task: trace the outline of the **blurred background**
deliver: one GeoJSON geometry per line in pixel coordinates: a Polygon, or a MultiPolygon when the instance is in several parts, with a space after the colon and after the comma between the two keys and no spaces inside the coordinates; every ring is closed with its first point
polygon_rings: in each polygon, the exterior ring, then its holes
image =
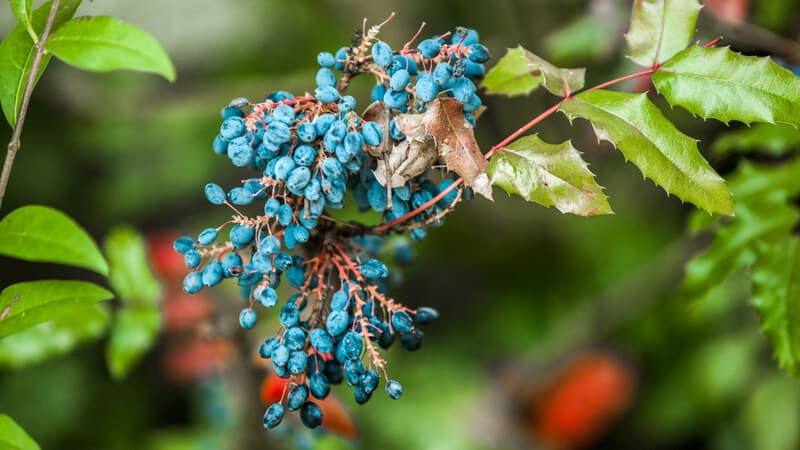
{"type": "MultiPolygon", "coordinates": [[[[258,449],[262,448],[499,449],[791,449],[800,447],[800,385],[777,369],[749,304],[747,283],[728,282],[701,303],[677,295],[684,262],[708,241],[689,237],[684,228],[690,208],[647,181],[608,144],[597,144],[586,122],[569,123],[558,114],[536,129],[549,142],[574,139],[609,196],[615,215],[587,218],[568,216],[496,192],[494,205],[480,198],[462,205],[447,221],[416,246],[416,262],[399,268],[394,297],[411,306],[431,305],[441,311],[441,320],[427,328],[424,348],[412,354],[394,348],[388,355],[390,376],[403,382],[406,394],[396,403],[379,394],[365,407],[356,407],[347,389],[338,390],[356,430],[313,433],[289,425],[271,433],[263,431],[260,386],[266,372],[251,357],[259,342],[274,331],[277,322],[261,321],[256,330],[242,335],[235,321],[242,302],[231,285],[187,299],[179,289],[182,275],[169,248],[174,235],[191,234],[227,219],[228,212],[208,206],[201,189],[209,181],[232,186],[243,174],[211,151],[221,108],[234,96],[258,100],[274,89],[300,93],[313,88],[317,52],[346,45],[365,16],[374,24],[397,12],[381,37],[399,47],[426,21],[425,35],[448,31],[459,25],[477,28],[496,60],[517,43],[563,66],[589,66],[587,86],[630,72],[634,67],[623,55],[630,0],[367,1],[193,0],[86,1],[77,15],[113,15],[148,30],[162,42],[177,67],[178,79],[172,85],[155,76],[128,73],[90,74],[53,61],[36,91],[6,199],[6,211],[24,204],[44,204],[64,210],[99,240],[117,223],[131,224],[149,237],[153,266],[164,284],[164,326],[156,346],[124,381],[113,382],[104,363],[102,339],[86,342],[72,353],[43,361],[15,362],[13,349],[0,348],[0,410],[14,417],[46,449],[258,449]]],[[[736,1],[707,2],[696,39],[705,43],[723,34],[723,43],[750,54],[771,54],[788,66],[799,64],[800,0],[736,1]]],[[[479,143],[488,148],[554,102],[545,92],[525,98],[490,97],[477,128],[479,143]]],[[[0,284],[61,276],[103,281],[82,270],[0,259],[0,284]]],[[[705,150],[725,129],[720,123],[694,120],[681,110],[664,111],[705,150]]],[[[354,81],[353,93],[365,105],[372,79],[354,81]]],[[[7,4],[0,6],[0,35],[15,24],[7,4]]],[[[736,161],[729,157],[711,159],[721,174],[732,169],[736,161]]],[[[620,86],[627,90],[648,90],[642,83],[620,86]]],[[[3,126],[0,139],[8,140],[11,131],[3,126]]]]}

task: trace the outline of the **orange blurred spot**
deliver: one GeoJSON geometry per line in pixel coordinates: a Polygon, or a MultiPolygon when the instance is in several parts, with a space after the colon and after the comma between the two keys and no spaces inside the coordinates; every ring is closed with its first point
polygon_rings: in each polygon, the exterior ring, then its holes
{"type": "Polygon", "coordinates": [[[149,234],[148,239],[149,252],[152,266],[159,276],[164,277],[177,277],[181,279],[185,276],[187,270],[184,265],[183,256],[175,251],[173,247],[173,242],[179,236],[175,233],[169,232],[158,232],[149,234]]]}
{"type": "Polygon", "coordinates": [[[170,349],[165,353],[163,363],[168,376],[176,382],[186,382],[209,375],[223,369],[236,354],[236,347],[229,339],[221,338],[222,339],[195,341],[170,349]]]}
{"type": "Polygon", "coordinates": [[[549,386],[545,388],[533,409],[531,432],[535,440],[559,449],[571,449],[582,448],[596,441],[604,435],[609,429],[632,405],[636,388],[636,375],[633,369],[618,357],[610,353],[593,352],[578,355],[561,368],[549,386]]]}
{"type": "MultiPolygon", "coordinates": [[[[358,437],[358,432],[354,419],[338,397],[332,393],[324,400],[313,399],[313,402],[317,404],[321,409],[323,414],[323,420],[321,428],[326,431],[350,440],[356,440],[358,437]]],[[[290,380],[281,378],[271,372],[264,379],[261,386],[260,393],[261,399],[265,406],[280,401],[283,395],[285,389],[290,380]]]]}
{"type": "Polygon", "coordinates": [[[172,332],[188,330],[193,328],[213,313],[213,306],[203,294],[186,294],[182,290],[175,293],[169,293],[164,305],[165,321],[165,329],[168,333],[172,332]]]}
{"type": "Polygon", "coordinates": [[[719,18],[726,21],[736,22],[744,20],[747,18],[750,6],[750,0],[705,0],[704,4],[708,11],[709,11],[719,18]]]}

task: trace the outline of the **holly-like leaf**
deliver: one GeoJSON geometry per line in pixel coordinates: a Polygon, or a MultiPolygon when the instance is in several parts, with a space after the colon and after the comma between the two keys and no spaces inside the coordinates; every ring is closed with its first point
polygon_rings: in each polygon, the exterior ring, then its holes
{"type": "Polygon", "coordinates": [[[666,62],[662,68],[654,73],[652,79],[657,89],[673,105],[680,106],[703,118],[714,118],[727,123],[734,120],[746,123],[761,122],[775,123],[780,122],[800,127],[800,78],[776,64],[769,58],[750,57],[733,52],[727,48],[706,48],[698,46],[691,46],[666,62]]]}
{"type": "Polygon", "coordinates": [[[65,62],[83,70],[102,72],[122,69],[156,73],[171,81],[175,80],[175,70],[169,57],[155,38],[147,32],[137,27],[109,16],[98,16],[72,20],[60,27],[46,43],[46,49],[65,62]]]}
{"type": "Polygon", "coordinates": [[[430,157],[432,153],[430,147],[434,146],[436,152],[450,170],[454,171],[464,179],[466,185],[472,187],[474,191],[490,199],[492,198],[491,186],[486,171],[487,163],[475,139],[473,128],[464,116],[462,105],[452,98],[438,98],[430,103],[425,113],[419,114],[402,114],[397,116],[396,122],[401,132],[405,134],[410,142],[409,152],[417,146],[418,158],[426,158],[421,162],[414,162],[411,157],[406,157],[407,163],[417,166],[415,171],[433,164],[430,157]]]}
{"type": "Polygon", "coordinates": [[[581,89],[585,82],[585,69],[561,69],[520,46],[510,50],[486,76],[483,82],[489,93],[505,94],[509,96],[529,94],[542,83],[547,90],[556,95],[563,96],[581,89]]]}
{"type": "Polygon", "coordinates": [[[728,225],[720,229],[709,247],[688,262],[683,287],[683,294],[691,298],[701,298],[712,288],[724,280],[729,274],[753,263],[755,256],[754,249],[757,242],[777,236],[788,236],[800,216],[796,208],[790,206],[784,201],[771,201],[765,198],[764,201],[752,205],[745,203],[737,203],[735,219],[728,225]]]}
{"type": "Polygon", "coordinates": [[[781,156],[793,151],[800,149],[800,129],[784,124],[773,124],[759,123],[749,127],[745,127],[725,133],[715,140],[711,148],[715,155],[721,157],[736,153],[741,154],[764,153],[776,156],[781,156]]]}
{"type": "Polygon", "coordinates": [[[40,446],[32,439],[30,435],[14,421],[8,415],[0,414],[0,447],[9,450],[39,450],[40,446]]]}
{"type": "Polygon", "coordinates": [[[752,301],[760,316],[762,329],[767,336],[773,348],[774,355],[783,369],[796,377],[800,377],[800,239],[786,236],[771,245],[763,244],[758,253],[758,258],[753,271],[753,297],[752,301]]]}
{"type": "Polygon", "coordinates": [[[626,36],[631,59],[641,66],[650,67],[657,63],[661,63],[669,59],[688,46],[694,34],[698,15],[702,7],[697,0],[635,0],[631,15],[631,24],[626,36]]]}
{"type": "Polygon", "coordinates": [[[504,94],[510,96],[527,95],[540,86],[544,78],[526,55],[527,51],[521,47],[508,49],[506,53],[491,70],[489,70],[484,79],[482,84],[490,94],[504,94]]]}
{"type": "MultiPolygon", "coordinates": [[[[23,95],[32,66],[35,53],[34,43],[26,26],[22,23],[18,23],[8,34],[0,45],[0,103],[7,121],[13,128],[16,123],[23,95]]],[[[54,30],[73,17],[76,10],[80,4],[82,0],[63,0],[60,4],[53,23],[54,30]]],[[[38,36],[42,33],[53,1],[47,1],[31,13],[31,28],[38,36]]],[[[41,61],[35,81],[38,82],[50,59],[51,55],[45,54],[41,61]]]]}
{"type": "Polygon", "coordinates": [[[105,334],[110,321],[110,316],[107,309],[97,305],[77,307],[59,318],[33,326],[15,334],[0,339],[0,367],[4,367],[17,369],[41,362],[48,359],[68,353],[84,342],[99,338],[105,334]]]}
{"type": "Polygon", "coordinates": [[[536,135],[531,135],[519,139],[503,148],[493,156],[487,169],[492,184],[499,186],[509,193],[517,194],[529,201],[535,202],[547,207],[554,206],[561,212],[585,216],[612,213],[606,197],[590,171],[587,164],[569,141],[558,144],[550,144],[543,141],[536,135]]]}
{"type": "Polygon", "coordinates": [[[161,315],[159,309],[155,307],[127,307],[120,310],[115,317],[110,340],[106,349],[106,357],[111,374],[116,380],[120,380],[127,374],[152,346],[161,327],[161,315]]]}
{"type": "Polygon", "coordinates": [[[0,254],[29,261],[61,263],[86,268],[104,275],[108,274],[108,266],[94,241],[74,220],[62,212],[45,206],[29,205],[14,210],[0,221],[0,254]]]}
{"type": "Polygon", "coordinates": [[[563,103],[560,109],[572,120],[578,116],[590,121],[598,138],[612,143],[622,152],[624,156],[640,169],[643,174],[665,190],[710,212],[725,214],[732,214],[732,199],[723,179],[715,172],[699,152],[696,141],[680,132],[644,94],[631,94],[600,90],[584,92],[563,103]]]}
{"type": "Polygon", "coordinates": [[[109,262],[109,282],[112,288],[124,304],[134,306],[155,306],[160,296],[160,286],[149,268],[144,241],[141,235],[131,228],[125,227],[112,229],[105,241],[105,249],[109,262]]]}
{"type": "Polygon", "coordinates": [[[79,308],[113,298],[112,293],[92,283],[80,281],[46,280],[39,281],[16,283],[5,288],[0,293],[0,338],[11,335],[37,324],[53,320],[68,314],[79,308]]]}

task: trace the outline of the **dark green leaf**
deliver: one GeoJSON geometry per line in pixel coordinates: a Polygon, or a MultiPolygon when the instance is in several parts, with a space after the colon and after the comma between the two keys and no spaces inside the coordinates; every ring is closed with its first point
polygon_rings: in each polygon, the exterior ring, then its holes
{"type": "Polygon", "coordinates": [[[772,237],[788,235],[800,216],[797,210],[784,202],[772,202],[766,200],[754,205],[737,202],[735,219],[728,225],[720,229],[708,249],[694,257],[687,265],[683,289],[683,293],[690,298],[701,298],[712,288],[721,282],[732,272],[752,264],[755,258],[754,247],[758,241],[772,237]]]}
{"type": "Polygon", "coordinates": [[[710,212],[725,214],[732,214],[732,199],[723,179],[712,169],[699,152],[696,141],[680,132],[644,94],[631,94],[600,90],[583,92],[562,104],[561,109],[571,120],[579,116],[590,121],[598,138],[612,143],[645,175],[667,191],[710,212]]]}
{"type": "Polygon", "coordinates": [[[486,75],[482,83],[489,94],[504,94],[509,96],[524,95],[528,94],[541,85],[543,78],[541,73],[537,73],[536,68],[526,56],[526,50],[521,47],[508,49],[506,53],[490,71],[486,75]]]}
{"type": "Polygon", "coordinates": [[[106,349],[106,357],[111,374],[115,379],[120,380],[125,376],[153,345],[161,325],[161,315],[159,309],[151,307],[143,308],[123,308],[116,314],[111,334],[111,338],[106,349]]]}
{"type": "Polygon", "coordinates": [[[491,160],[487,171],[492,184],[499,186],[511,194],[517,194],[528,200],[548,207],[553,206],[563,213],[567,213],[585,216],[612,213],[606,197],[577,150],[567,141],[560,144],[549,144],[533,135],[520,138],[499,151],[491,160]]]}
{"type": "Polygon", "coordinates": [[[135,306],[155,306],[160,296],[160,287],[149,268],[145,245],[141,235],[131,228],[125,227],[119,227],[111,231],[105,240],[105,249],[110,268],[109,275],[109,281],[113,290],[125,304],[135,306]]]}
{"type": "Polygon", "coordinates": [[[100,16],[96,17],[74,19],[60,27],[47,42],[46,49],[65,62],[84,70],[99,72],[104,72],[123,69],[156,73],[171,81],[175,80],[175,70],[169,57],[155,38],[144,30],[111,17],[100,16]]]}
{"type": "Polygon", "coordinates": [[[19,208],[13,211],[0,221],[0,254],[30,261],[41,262],[53,262],[87,268],[104,275],[108,274],[108,266],[94,241],[74,220],[60,211],[45,206],[31,205],[19,208]]]}
{"type": "MultiPolygon", "coordinates": [[[[34,44],[24,24],[20,23],[11,30],[0,45],[0,102],[5,116],[10,125],[14,127],[16,123],[22,98],[33,61],[35,52],[34,44]]],[[[53,24],[54,30],[72,17],[80,4],[82,0],[63,0],[60,5],[53,24]]],[[[52,2],[48,1],[32,12],[31,19],[31,25],[34,31],[38,36],[42,33],[52,2]]],[[[50,55],[45,55],[42,59],[35,81],[40,78],[50,59],[50,55]]]]}
{"type": "Polygon", "coordinates": [[[39,324],[7,337],[0,339],[0,367],[19,368],[38,363],[48,359],[68,353],[85,341],[96,339],[104,335],[110,322],[110,316],[107,310],[99,305],[78,306],[60,318],[39,324]]]}
{"type": "Polygon", "coordinates": [[[544,42],[546,53],[550,59],[559,63],[568,64],[580,63],[593,60],[603,59],[612,53],[615,43],[614,37],[617,32],[618,24],[617,15],[613,13],[612,17],[603,17],[593,14],[586,14],[549,35],[544,42]]]}
{"type": "Polygon", "coordinates": [[[11,335],[34,325],[59,318],[71,313],[78,308],[82,308],[97,302],[114,298],[112,293],[92,283],[80,281],[50,280],[25,282],[10,285],[0,292],[0,338],[11,335]]]}
{"type": "Polygon", "coordinates": [[[793,151],[800,150],[800,130],[791,126],[782,124],[771,124],[759,123],[749,127],[743,128],[725,133],[715,140],[712,146],[712,150],[716,155],[721,157],[736,153],[741,154],[749,154],[762,152],[770,155],[781,156],[793,151]]]}
{"type": "Polygon", "coordinates": [[[488,73],[483,84],[492,93],[502,93],[510,96],[530,93],[534,89],[544,82],[545,88],[553,94],[561,96],[580,90],[584,85],[585,69],[560,69],[522,47],[517,47],[508,51],[495,68],[488,73]]]}
{"type": "Polygon", "coordinates": [[[653,81],[657,89],[673,105],[680,106],[703,118],[714,118],[727,123],[734,120],[746,123],[761,122],[773,123],[780,122],[800,127],[800,78],[776,64],[769,58],[749,57],[731,51],[727,48],[706,48],[698,46],[691,46],[666,62],[661,69],[653,74],[653,81]]]}
{"type": "Polygon", "coordinates": [[[0,414],[0,448],[8,450],[40,450],[39,446],[27,433],[24,429],[23,429],[7,415],[0,414]]]}
{"type": "Polygon", "coordinates": [[[782,368],[796,377],[800,377],[800,238],[790,238],[788,235],[782,239],[778,239],[775,243],[761,245],[758,252],[758,258],[753,270],[753,304],[759,313],[762,329],[770,341],[775,356],[782,368]]]}
{"type": "Polygon", "coordinates": [[[633,5],[630,28],[626,35],[631,60],[642,66],[651,67],[655,63],[661,63],[669,59],[688,46],[694,34],[698,15],[702,7],[697,0],[636,0],[633,5]]]}

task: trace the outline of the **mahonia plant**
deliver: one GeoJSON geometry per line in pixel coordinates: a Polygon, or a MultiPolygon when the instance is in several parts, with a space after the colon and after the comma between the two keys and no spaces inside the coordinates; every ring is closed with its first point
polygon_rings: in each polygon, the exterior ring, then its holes
{"type": "MultiPolygon", "coordinates": [[[[590,121],[598,138],[610,141],[649,178],[669,192],[712,213],[732,214],[732,199],[724,181],[700,154],[695,140],[680,132],[644,94],[613,92],[605,88],[636,77],[649,77],[668,101],[701,116],[726,121],[800,123],[800,85],[799,79],[769,60],[742,56],[722,47],[690,45],[700,7],[696,0],[644,0],[635,2],[628,39],[631,60],[645,67],[641,71],[583,90],[585,69],[560,69],[521,47],[510,49],[488,74],[483,67],[490,57],[476,30],[461,27],[414,43],[424,28],[398,49],[377,38],[384,23],[357,31],[352,43],[334,53],[319,52],[315,92],[297,96],[276,90],[258,104],[239,97],[222,110],[223,122],[212,149],[253,174],[229,190],[211,182],[204,190],[209,203],[229,206],[235,213],[229,222],[202,231],[197,238],[183,237],[174,242],[191,272],[184,278],[183,290],[193,294],[226,278],[236,278],[250,304],[239,314],[240,325],[247,330],[255,325],[260,309],[276,308],[281,303],[276,289],[282,280],[297,291],[279,306],[280,331],[260,344],[259,355],[271,361],[276,375],[292,379],[280,401],[267,407],[263,424],[270,429],[281,423],[286,410],[298,410],[302,423],[313,429],[323,424],[322,411],[313,399],[325,399],[333,385],[346,381],[360,405],[368,401],[383,379],[388,396],[396,400],[404,392],[400,383],[389,378],[381,352],[399,338],[403,347],[413,351],[421,347],[423,334],[419,327],[438,318],[432,307],[410,308],[395,301],[387,292],[388,267],[378,257],[389,233],[407,233],[415,240],[423,239],[431,227],[438,227],[459,202],[479,194],[491,200],[493,185],[558,211],[585,216],[612,213],[606,197],[578,151],[568,142],[550,145],[535,135],[522,135],[556,111],[590,121]],[[473,129],[483,109],[479,84],[487,94],[524,95],[541,86],[562,99],[484,153],[477,144],[473,129]],[[361,212],[378,211],[383,220],[377,225],[340,221],[329,214],[343,206],[349,193],[361,212]],[[360,113],[355,98],[345,93],[353,76],[374,76],[371,104],[360,113]],[[250,216],[238,209],[256,203],[264,209],[250,216]],[[227,227],[227,239],[217,239],[227,227]]],[[[402,258],[409,256],[407,247],[392,246],[402,258]]]]}

